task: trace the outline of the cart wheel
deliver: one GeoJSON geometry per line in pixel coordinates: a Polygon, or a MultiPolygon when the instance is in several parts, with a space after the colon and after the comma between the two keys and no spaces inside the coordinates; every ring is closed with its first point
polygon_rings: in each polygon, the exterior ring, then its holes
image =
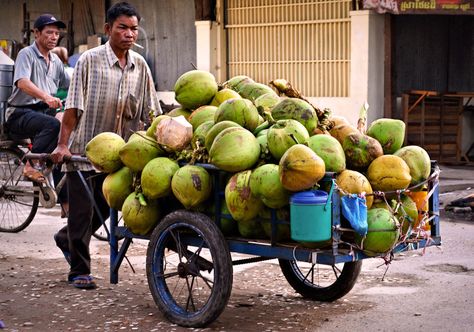
{"type": "Polygon", "coordinates": [[[167,215],[153,231],[148,247],[146,268],[149,287],[157,306],[170,321],[179,325],[189,327],[202,327],[214,321],[223,311],[230,297],[232,286],[232,262],[228,246],[221,232],[213,221],[203,214],[189,211],[179,210],[167,215]]]}
{"type": "Polygon", "coordinates": [[[24,165],[22,161],[23,152],[15,149],[0,149],[0,232],[7,232],[16,233],[26,228],[31,222],[36,214],[39,203],[39,187],[30,180],[26,180],[23,176],[23,169],[24,165]]]}
{"type": "Polygon", "coordinates": [[[361,270],[362,265],[362,261],[358,261],[338,264],[334,265],[325,265],[279,259],[280,267],[285,277],[294,290],[306,298],[319,301],[329,302],[337,300],[347,294],[353,287],[361,270]]]}

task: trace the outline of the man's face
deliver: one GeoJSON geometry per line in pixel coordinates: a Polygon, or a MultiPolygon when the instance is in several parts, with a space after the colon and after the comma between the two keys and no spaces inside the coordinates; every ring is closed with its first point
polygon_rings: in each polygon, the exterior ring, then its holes
{"type": "Polygon", "coordinates": [[[112,47],[122,50],[127,50],[131,49],[138,36],[138,20],[136,16],[131,16],[121,15],[114,21],[112,26],[106,23],[106,31],[109,35],[109,41],[112,47]]]}
{"type": "Polygon", "coordinates": [[[42,31],[36,30],[35,31],[36,42],[42,47],[48,50],[52,50],[53,48],[57,46],[58,40],[59,40],[60,32],[58,27],[54,25],[48,25],[44,27],[42,31]]]}

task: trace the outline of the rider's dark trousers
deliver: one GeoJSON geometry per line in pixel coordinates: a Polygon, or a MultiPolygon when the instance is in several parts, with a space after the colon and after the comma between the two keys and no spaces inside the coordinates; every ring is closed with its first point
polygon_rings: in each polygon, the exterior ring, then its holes
{"type": "MultiPolygon", "coordinates": [[[[49,109],[43,111],[26,108],[17,108],[10,116],[6,124],[9,134],[12,139],[31,139],[32,143],[31,153],[51,153],[56,148],[60,129],[60,121],[48,113],[49,109]]],[[[64,186],[58,195],[59,202],[67,202],[67,186],[64,186]]],[[[62,174],[59,169],[55,168],[53,171],[54,182],[58,184],[61,178],[62,174]]]]}
{"type": "MultiPolygon", "coordinates": [[[[101,221],[85,188],[78,173],[74,172],[67,172],[67,183],[69,190],[69,215],[67,225],[58,232],[57,241],[58,246],[63,249],[69,249],[71,256],[71,268],[69,274],[69,280],[79,275],[87,275],[91,273],[90,263],[91,263],[89,248],[89,244],[93,233],[101,226],[101,221]]],[[[110,209],[102,193],[102,184],[105,178],[106,174],[98,174],[93,171],[88,172],[81,172],[89,187],[94,196],[93,198],[99,209],[100,213],[105,220],[109,217],[110,209]]]]}
{"type": "Polygon", "coordinates": [[[53,116],[49,115],[42,111],[39,111],[26,108],[17,108],[9,117],[6,123],[9,134],[13,139],[24,139],[28,138],[32,140],[32,153],[51,153],[56,148],[60,129],[60,121],[53,116]]]}

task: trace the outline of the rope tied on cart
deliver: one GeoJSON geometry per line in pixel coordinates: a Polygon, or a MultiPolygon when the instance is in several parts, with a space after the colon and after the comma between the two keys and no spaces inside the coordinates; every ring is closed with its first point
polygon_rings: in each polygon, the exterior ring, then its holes
{"type": "MultiPolygon", "coordinates": [[[[432,196],[439,187],[439,176],[440,172],[439,168],[435,168],[429,177],[425,180],[417,184],[404,189],[389,191],[375,191],[371,193],[364,192],[357,194],[348,193],[339,187],[335,188],[340,192],[342,205],[341,211],[353,228],[349,229],[340,228],[341,231],[350,231],[358,233],[357,228],[353,226],[351,220],[344,212],[345,202],[348,196],[353,199],[357,198],[365,201],[367,197],[372,196],[379,199],[385,204],[385,208],[398,219],[396,226],[400,233],[399,237],[388,251],[383,255],[379,252],[371,252],[365,248],[364,243],[366,239],[366,234],[364,234],[358,243],[349,243],[346,241],[339,241],[339,243],[348,245],[351,251],[358,250],[362,251],[370,256],[377,256],[383,259],[383,265],[387,266],[383,275],[382,280],[385,278],[390,264],[394,258],[394,253],[411,249],[417,249],[419,242],[424,240],[422,255],[426,253],[426,247],[433,243],[429,226],[433,220],[439,216],[439,212],[435,211],[430,211],[427,207],[432,196]],[[409,196],[417,206],[418,217],[415,219],[412,212],[411,215],[404,205],[405,196],[409,196]],[[415,202],[411,195],[420,192],[424,193],[418,196],[424,198],[419,202],[415,202]],[[423,189],[429,187],[429,192],[423,189]]],[[[392,231],[395,229],[378,229],[367,231],[374,232],[392,231]]]]}

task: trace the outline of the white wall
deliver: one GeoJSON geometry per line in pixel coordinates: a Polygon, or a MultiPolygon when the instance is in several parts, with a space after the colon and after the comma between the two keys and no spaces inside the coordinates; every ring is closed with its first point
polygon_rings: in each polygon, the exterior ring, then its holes
{"type": "MultiPolygon", "coordinates": [[[[308,98],[314,105],[320,108],[330,108],[334,114],[345,116],[351,123],[356,124],[361,106],[367,101],[369,105],[368,123],[384,115],[384,93],[384,16],[369,10],[351,11],[351,61],[350,84],[350,96],[342,98],[308,98]]],[[[225,81],[225,35],[222,24],[209,21],[196,21],[197,68],[209,71],[216,76],[217,81],[221,82],[225,81]]],[[[173,103],[174,93],[160,92],[158,96],[168,104],[173,103]]]]}
{"type": "Polygon", "coordinates": [[[330,108],[334,114],[340,115],[346,117],[351,123],[355,125],[359,116],[359,111],[366,100],[369,104],[368,119],[368,123],[378,118],[383,117],[384,109],[384,16],[376,13],[370,10],[350,11],[351,23],[351,60],[350,83],[350,93],[349,97],[343,98],[310,98],[314,105],[320,108],[330,108]]]}

